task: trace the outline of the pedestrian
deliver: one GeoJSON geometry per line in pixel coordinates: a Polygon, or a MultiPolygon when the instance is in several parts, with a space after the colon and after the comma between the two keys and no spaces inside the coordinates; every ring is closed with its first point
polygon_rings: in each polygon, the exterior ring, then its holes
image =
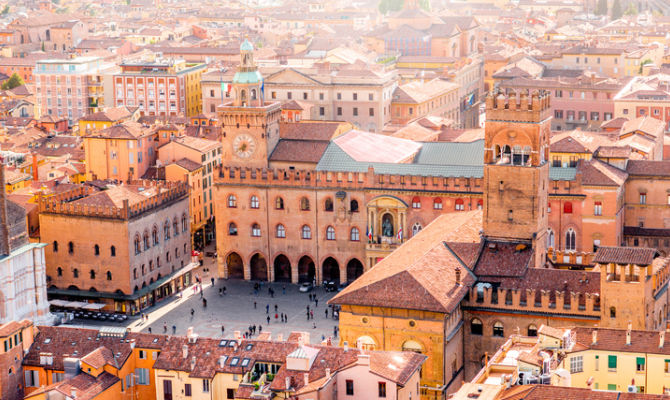
{"type": "Polygon", "coordinates": [[[254,309],[257,309],[257,303],[255,300],[253,304],[254,304],[254,309]]]}
{"type": "Polygon", "coordinates": [[[307,311],[306,315],[308,322],[310,318],[310,316],[309,311],[308,313],[307,311]]]}
{"type": "Polygon", "coordinates": [[[213,277],[211,277],[211,285],[214,286],[215,280],[215,278],[213,277]]]}
{"type": "Polygon", "coordinates": [[[163,328],[165,329],[163,329],[164,333],[167,333],[167,324],[164,320],[163,328]]]}
{"type": "Polygon", "coordinates": [[[313,310],[310,310],[310,319],[311,319],[315,318],[313,316],[313,310]]]}
{"type": "Polygon", "coordinates": [[[259,335],[262,331],[262,327],[260,324],[258,327],[259,335]]]}
{"type": "Polygon", "coordinates": [[[221,327],[221,332],[223,336],[225,332],[225,328],[223,324],[221,327]]]}
{"type": "Polygon", "coordinates": [[[269,304],[266,304],[266,314],[269,314],[269,304]]]}
{"type": "Polygon", "coordinates": [[[283,285],[282,288],[282,294],[285,295],[286,293],[286,285],[283,285]]]}
{"type": "Polygon", "coordinates": [[[225,285],[223,288],[223,294],[226,295],[226,291],[227,289],[225,285]]]}
{"type": "Polygon", "coordinates": [[[315,307],[318,307],[318,298],[315,297],[315,307]]]}
{"type": "Polygon", "coordinates": [[[141,321],[144,321],[145,317],[144,319],[144,313],[141,313],[141,321]]]}
{"type": "Polygon", "coordinates": [[[192,307],[190,311],[191,316],[195,315],[194,314],[194,310],[192,307]]]}
{"type": "Polygon", "coordinates": [[[310,309],[309,305],[307,305],[306,308],[306,309],[309,314],[310,309]]]}
{"type": "Polygon", "coordinates": [[[268,315],[266,319],[267,319],[267,323],[270,324],[270,316],[268,315]]]}
{"type": "Polygon", "coordinates": [[[278,306],[276,303],[274,306],[275,312],[279,311],[278,310],[278,306]]]}
{"type": "Polygon", "coordinates": [[[202,299],[203,303],[203,308],[206,308],[207,306],[207,300],[204,298],[202,299]]]}
{"type": "Polygon", "coordinates": [[[220,296],[221,298],[223,295],[223,289],[221,288],[220,287],[218,291],[220,296]]]}
{"type": "Polygon", "coordinates": [[[176,325],[173,325],[172,328],[173,335],[176,335],[176,325]]]}
{"type": "Polygon", "coordinates": [[[313,323],[313,329],[316,329],[317,328],[316,323],[313,323]]]}
{"type": "Polygon", "coordinates": [[[278,318],[278,314],[276,312],[275,314],[275,320],[279,319],[278,318]]]}
{"type": "Polygon", "coordinates": [[[337,338],[338,332],[338,328],[339,327],[335,326],[333,328],[333,333],[335,338],[337,338]]]}
{"type": "Polygon", "coordinates": [[[256,332],[256,328],[258,327],[254,324],[252,327],[252,330],[255,335],[256,332]]]}
{"type": "Polygon", "coordinates": [[[152,332],[152,328],[150,327],[149,326],[148,330],[151,335],[152,332]]]}
{"type": "Polygon", "coordinates": [[[325,318],[328,318],[328,310],[326,307],[325,312],[325,318]]]}

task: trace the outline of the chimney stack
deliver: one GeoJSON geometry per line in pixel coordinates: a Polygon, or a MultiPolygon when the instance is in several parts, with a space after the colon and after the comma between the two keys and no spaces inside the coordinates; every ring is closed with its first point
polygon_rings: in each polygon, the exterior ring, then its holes
{"type": "Polygon", "coordinates": [[[327,368],[325,369],[326,377],[327,380],[331,378],[331,369],[329,368],[327,368]]]}
{"type": "Polygon", "coordinates": [[[597,342],[597,331],[595,328],[592,332],[592,344],[596,344],[597,342]]]}
{"type": "Polygon", "coordinates": [[[461,269],[460,267],[456,267],[455,271],[455,275],[456,283],[460,285],[461,281],[461,269]]]}
{"type": "Polygon", "coordinates": [[[285,379],[285,385],[287,392],[290,388],[291,378],[287,376],[285,379]]]}
{"type": "Polygon", "coordinates": [[[343,348],[344,352],[347,352],[349,350],[348,341],[344,341],[343,344],[343,348]]]}
{"type": "Polygon", "coordinates": [[[660,331],[659,334],[659,347],[662,348],[664,347],[664,345],[665,331],[660,331]]]}
{"type": "Polygon", "coordinates": [[[309,373],[305,373],[303,374],[304,376],[304,385],[307,386],[308,386],[309,382],[309,373]]]}
{"type": "Polygon", "coordinates": [[[187,345],[183,345],[182,348],[182,354],[183,358],[187,358],[188,356],[188,347],[187,345]]]}
{"type": "Polygon", "coordinates": [[[191,370],[194,370],[196,363],[196,357],[194,356],[192,356],[190,364],[191,370]]]}
{"type": "Polygon", "coordinates": [[[35,182],[39,181],[38,161],[37,155],[34,151],[32,154],[32,167],[33,181],[35,182]]]}
{"type": "Polygon", "coordinates": [[[626,345],[630,345],[631,343],[631,339],[632,323],[629,322],[628,327],[626,333],[626,345]]]}

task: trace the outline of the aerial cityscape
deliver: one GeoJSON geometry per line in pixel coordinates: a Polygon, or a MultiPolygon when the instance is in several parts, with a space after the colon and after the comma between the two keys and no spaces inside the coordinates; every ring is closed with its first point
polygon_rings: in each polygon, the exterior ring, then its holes
{"type": "Polygon", "coordinates": [[[670,399],[670,248],[670,0],[0,0],[0,211],[0,400],[413,400],[643,400],[670,399]]]}

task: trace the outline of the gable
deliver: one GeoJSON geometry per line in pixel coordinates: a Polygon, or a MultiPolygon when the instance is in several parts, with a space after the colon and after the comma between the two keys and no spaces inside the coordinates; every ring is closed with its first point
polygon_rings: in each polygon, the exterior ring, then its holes
{"type": "Polygon", "coordinates": [[[306,75],[295,70],[291,68],[287,68],[265,77],[265,83],[270,84],[305,85],[321,85],[321,83],[311,78],[306,75]]]}

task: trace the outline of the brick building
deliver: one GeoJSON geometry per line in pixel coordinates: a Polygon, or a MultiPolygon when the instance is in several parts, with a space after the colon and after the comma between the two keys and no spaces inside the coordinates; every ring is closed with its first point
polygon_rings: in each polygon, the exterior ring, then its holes
{"type": "Polygon", "coordinates": [[[22,363],[25,355],[33,343],[34,331],[33,323],[29,320],[23,320],[17,319],[0,325],[0,343],[2,343],[0,350],[0,394],[3,399],[10,400],[20,400],[24,399],[24,382],[22,370],[22,363]]]}
{"type": "Polygon", "coordinates": [[[189,206],[189,187],[183,182],[163,184],[143,182],[130,184],[115,185],[109,184],[101,191],[82,185],[54,196],[39,199],[41,241],[49,244],[46,248],[46,272],[50,296],[54,298],[92,300],[105,304],[105,310],[134,314],[190,284],[191,252],[189,206]]]}

